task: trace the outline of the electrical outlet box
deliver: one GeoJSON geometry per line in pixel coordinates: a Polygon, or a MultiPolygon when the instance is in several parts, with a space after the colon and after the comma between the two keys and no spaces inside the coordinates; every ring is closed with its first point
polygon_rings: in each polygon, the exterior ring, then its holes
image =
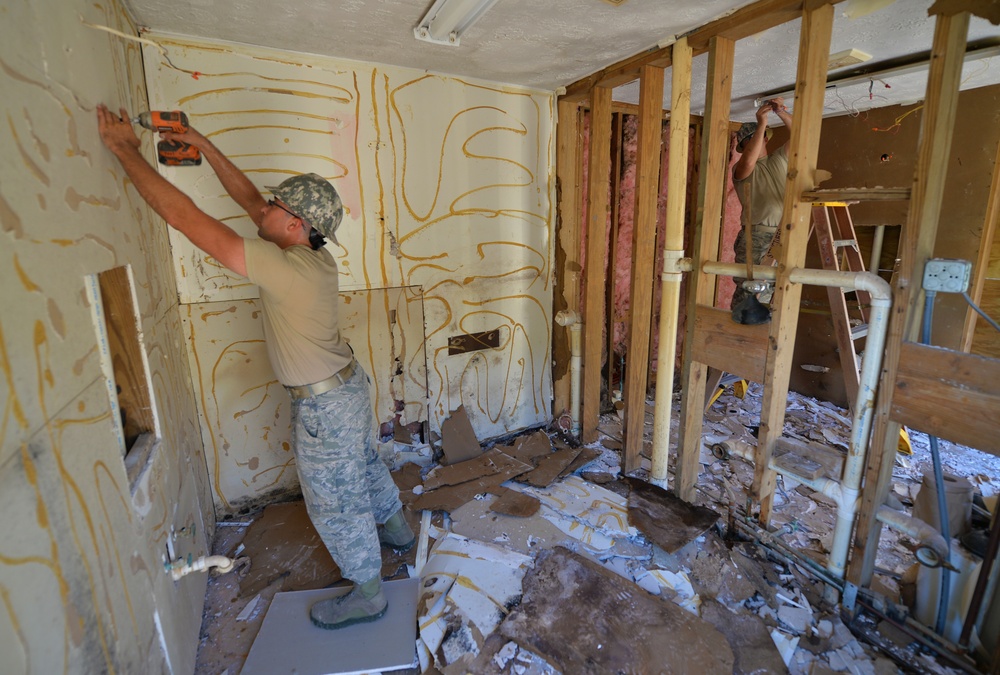
{"type": "Polygon", "coordinates": [[[926,291],[930,291],[950,293],[962,293],[967,290],[971,275],[971,261],[956,259],[932,259],[927,261],[924,271],[922,287],[926,291]]]}

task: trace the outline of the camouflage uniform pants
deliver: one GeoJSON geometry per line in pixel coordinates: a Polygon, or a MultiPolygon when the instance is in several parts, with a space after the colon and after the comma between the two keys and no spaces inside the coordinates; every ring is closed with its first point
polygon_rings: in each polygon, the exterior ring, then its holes
{"type": "Polygon", "coordinates": [[[380,457],[373,439],[374,427],[367,374],[357,366],[353,375],[341,386],[323,394],[292,401],[293,440],[300,484],[310,518],[344,577],[360,584],[381,575],[381,553],[375,523],[383,523],[401,507],[398,490],[380,457]]]}
{"type": "MultiPolygon", "coordinates": [[[[775,238],[777,227],[760,225],[754,225],[753,229],[752,250],[755,264],[760,264],[775,238]]],[[[734,243],[735,263],[746,264],[746,250],[745,237],[746,227],[740,230],[734,243]]],[[[735,308],[744,300],[752,294],[742,288],[742,283],[747,279],[740,277],[733,277],[736,287],[731,304],[731,308],[735,308]]]]}

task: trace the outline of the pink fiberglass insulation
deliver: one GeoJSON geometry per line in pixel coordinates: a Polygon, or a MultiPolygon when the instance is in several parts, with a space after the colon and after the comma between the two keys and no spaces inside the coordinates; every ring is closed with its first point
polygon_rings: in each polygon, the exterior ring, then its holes
{"type": "MultiPolygon", "coordinates": [[[[725,198],[720,247],[721,251],[720,262],[733,262],[735,258],[733,245],[741,227],[740,221],[742,209],[735,191],[732,176],[732,168],[741,155],[735,151],[735,134],[731,136],[730,151],[730,157],[726,179],[726,194],[725,198]]],[[[720,277],[718,289],[716,306],[725,308],[729,307],[736,286],[730,277],[720,277]]]]}

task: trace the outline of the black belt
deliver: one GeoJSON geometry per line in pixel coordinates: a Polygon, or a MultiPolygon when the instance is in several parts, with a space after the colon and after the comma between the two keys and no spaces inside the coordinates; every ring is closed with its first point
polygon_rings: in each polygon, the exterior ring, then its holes
{"type": "Polygon", "coordinates": [[[284,386],[293,399],[302,399],[326,393],[346,383],[346,381],[352,377],[356,368],[357,360],[353,360],[339,371],[330,377],[321,381],[312,384],[295,386],[284,386]]]}

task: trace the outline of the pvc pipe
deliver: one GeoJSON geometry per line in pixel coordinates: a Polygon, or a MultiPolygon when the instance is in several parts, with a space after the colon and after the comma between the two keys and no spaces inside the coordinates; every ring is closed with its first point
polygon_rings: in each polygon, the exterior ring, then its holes
{"type": "Polygon", "coordinates": [[[935,566],[932,556],[936,556],[942,565],[948,560],[949,548],[945,539],[938,530],[924,521],[883,505],[876,511],[876,519],[885,524],[919,542],[919,548],[930,549],[922,554],[918,551],[917,556],[921,562],[930,566],[935,566]]]}
{"type": "Polygon", "coordinates": [[[234,560],[225,556],[217,555],[204,556],[186,563],[182,558],[171,563],[166,563],[165,566],[170,573],[175,582],[190,573],[198,571],[206,571],[215,566],[220,574],[224,574],[232,571],[234,564],[234,560]]]}
{"type": "MultiPolygon", "coordinates": [[[[820,481],[816,484],[821,492],[834,499],[838,506],[838,518],[827,566],[839,578],[843,578],[858,500],[873,416],[875,394],[881,369],[881,359],[887,335],[889,312],[891,305],[891,287],[884,279],[870,272],[849,272],[833,270],[794,268],[788,272],[788,280],[793,283],[866,291],[872,296],[866,354],[862,361],[858,396],[854,409],[851,440],[841,483],[820,481]]],[[[746,265],[708,261],[702,264],[701,271],[708,274],[738,276],[745,274],[746,265]]],[[[777,279],[778,268],[758,265],[753,267],[754,278],[777,279]]],[[[676,264],[677,270],[690,271],[695,268],[692,259],[681,259],[676,264]]],[[[772,463],[771,468],[813,487],[810,482],[776,467],[772,463]]]]}
{"type": "Polygon", "coordinates": [[[685,191],[688,179],[689,134],[693,53],[686,37],[681,37],[674,44],[671,51],[671,112],[670,116],[667,179],[667,199],[663,245],[664,267],[661,277],[662,284],[653,432],[652,441],[650,482],[663,488],[668,488],[669,439],[671,422],[676,353],[676,337],[680,304],[681,271],[676,265],[683,255],[685,204],[685,191]]]}
{"type": "Polygon", "coordinates": [[[581,391],[582,337],[582,321],[578,313],[572,310],[561,310],[555,317],[556,324],[569,327],[570,333],[570,349],[571,353],[570,370],[571,379],[570,386],[571,390],[570,411],[572,422],[571,433],[575,436],[579,437],[581,429],[580,409],[581,401],[581,391]]]}
{"type": "Polygon", "coordinates": [[[878,225],[875,229],[868,271],[878,275],[884,237],[885,225],[878,225]]]}
{"type": "Polygon", "coordinates": [[[667,488],[668,473],[669,437],[672,413],[673,383],[675,371],[676,345],[676,337],[680,300],[680,289],[683,276],[676,264],[683,256],[683,250],[668,250],[664,249],[664,270],[661,276],[662,288],[657,359],[657,375],[655,389],[655,400],[650,482],[661,487],[667,488]]]}

